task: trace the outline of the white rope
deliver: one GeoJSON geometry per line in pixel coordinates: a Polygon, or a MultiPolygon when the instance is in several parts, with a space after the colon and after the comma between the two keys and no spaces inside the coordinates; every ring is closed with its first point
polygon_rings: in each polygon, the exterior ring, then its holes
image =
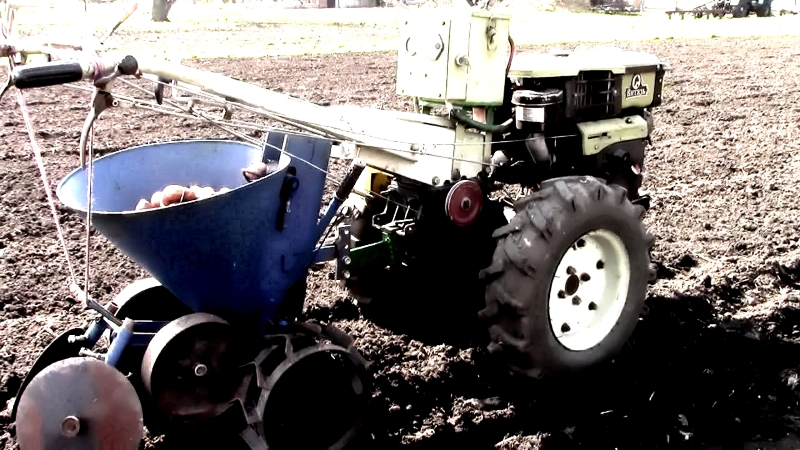
{"type": "MultiPolygon", "coordinates": [[[[39,169],[40,175],[57,232],[58,237],[66,259],[70,277],[70,284],[69,289],[71,294],[80,300],[83,296],[85,304],[85,296],[78,286],[76,273],[71,261],[68,249],[48,180],[41,149],[36,139],[33,124],[28,110],[24,92],[18,89],[16,91],[16,97],[31,144],[35,161],[39,169]]],[[[6,16],[2,22],[2,35],[6,40],[12,37],[14,33],[13,26],[14,10],[7,5],[5,10],[6,16]]],[[[8,56],[9,74],[15,67],[14,54],[8,56]]]]}
{"type": "Polygon", "coordinates": [[[34,129],[29,114],[26,104],[24,92],[21,90],[16,90],[17,95],[17,99],[26,127],[34,154],[34,157],[40,172],[41,178],[57,231],[67,262],[72,284],[77,286],[77,278],[74,270],[61,226],[58,214],[52,195],[42,156],[41,149],[36,141],[34,129]]]}
{"type": "MultiPolygon", "coordinates": [[[[86,225],[86,242],[85,249],[86,259],[85,270],[84,291],[88,299],[90,291],[90,253],[91,231],[91,220],[93,197],[93,182],[94,180],[93,165],[94,160],[93,156],[94,142],[94,120],[89,129],[89,136],[87,145],[88,149],[87,186],[87,202],[86,225]]],[[[95,104],[98,91],[95,91],[92,100],[92,104],[95,104]]]]}

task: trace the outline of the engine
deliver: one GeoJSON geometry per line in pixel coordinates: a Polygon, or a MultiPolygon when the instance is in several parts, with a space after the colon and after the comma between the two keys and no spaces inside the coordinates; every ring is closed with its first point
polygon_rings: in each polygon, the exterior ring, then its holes
{"type": "Polygon", "coordinates": [[[632,200],[636,199],[643,179],[645,147],[649,144],[653,125],[651,110],[661,103],[664,68],[661,64],[629,66],[621,70],[580,70],[581,66],[590,67],[590,57],[605,56],[612,62],[627,57],[643,55],[616,49],[539,55],[530,55],[533,62],[523,59],[517,67],[535,67],[530,69],[512,67],[507,81],[504,105],[495,116],[495,122],[508,122],[508,128],[492,137],[496,144],[492,156],[492,169],[489,177],[492,181],[533,186],[548,178],[578,174],[598,176],[626,187],[632,200]],[[546,77],[546,72],[567,75],[546,77]]]}

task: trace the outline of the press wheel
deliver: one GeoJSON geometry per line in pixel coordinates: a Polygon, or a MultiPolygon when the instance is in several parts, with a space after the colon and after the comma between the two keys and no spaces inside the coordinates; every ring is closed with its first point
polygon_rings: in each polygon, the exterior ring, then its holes
{"type": "Polygon", "coordinates": [[[156,333],[147,348],[142,362],[141,379],[159,411],[169,418],[183,422],[193,422],[215,418],[228,409],[243,381],[238,368],[244,361],[242,355],[244,346],[240,344],[234,329],[229,323],[214,315],[202,313],[193,313],[172,321],[156,333]]]}

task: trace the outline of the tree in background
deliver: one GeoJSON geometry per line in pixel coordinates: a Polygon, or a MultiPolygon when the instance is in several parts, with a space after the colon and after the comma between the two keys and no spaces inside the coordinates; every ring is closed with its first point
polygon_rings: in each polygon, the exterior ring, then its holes
{"type": "Polygon", "coordinates": [[[153,22],[169,22],[168,15],[172,5],[178,0],[153,0],[152,16],[151,17],[153,22]]]}

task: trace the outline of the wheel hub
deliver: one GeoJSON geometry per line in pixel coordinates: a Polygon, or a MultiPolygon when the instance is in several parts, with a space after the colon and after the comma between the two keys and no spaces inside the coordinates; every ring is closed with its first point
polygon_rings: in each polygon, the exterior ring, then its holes
{"type": "Polygon", "coordinates": [[[580,285],[580,280],[577,275],[571,274],[567,279],[565,286],[565,293],[569,296],[574,295],[577,291],[580,285]]]}
{"type": "Polygon", "coordinates": [[[67,416],[62,422],[61,427],[62,435],[66,437],[75,437],[79,433],[80,429],[80,421],[77,417],[73,416],[67,416]]]}
{"type": "Polygon", "coordinates": [[[593,347],[599,343],[610,333],[620,316],[627,300],[630,274],[630,263],[624,243],[616,234],[607,230],[598,230],[586,234],[577,240],[573,244],[564,254],[557,268],[551,285],[548,308],[551,326],[555,336],[564,347],[574,351],[582,351],[593,347]]]}
{"type": "Polygon", "coordinates": [[[470,180],[463,180],[456,183],[448,193],[445,203],[446,212],[449,218],[457,225],[462,226],[466,226],[474,222],[480,213],[483,205],[483,193],[480,186],[477,182],[470,180]]]}

